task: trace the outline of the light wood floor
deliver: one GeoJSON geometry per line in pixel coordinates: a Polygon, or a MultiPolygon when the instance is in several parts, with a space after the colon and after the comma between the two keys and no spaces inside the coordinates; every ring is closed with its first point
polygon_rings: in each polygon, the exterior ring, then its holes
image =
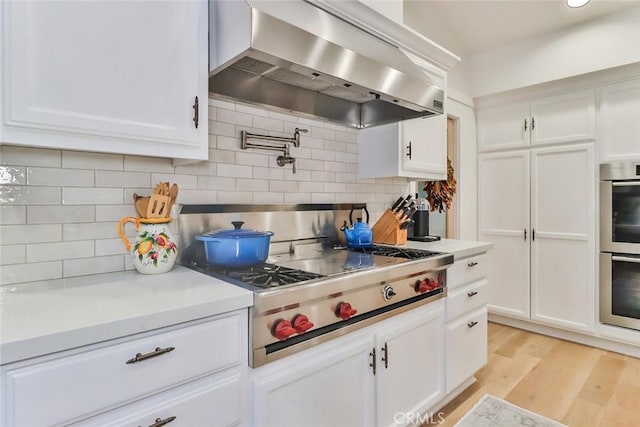
{"type": "Polygon", "coordinates": [[[640,427],[640,359],[553,338],[489,322],[488,343],[488,364],[476,374],[477,381],[443,409],[445,420],[442,426],[453,426],[481,397],[487,393],[570,426],[640,427]]]}

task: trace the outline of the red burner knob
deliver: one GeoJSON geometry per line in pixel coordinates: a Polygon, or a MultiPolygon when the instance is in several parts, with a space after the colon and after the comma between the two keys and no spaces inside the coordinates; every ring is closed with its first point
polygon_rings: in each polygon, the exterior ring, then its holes
{"type": "Polygon", "coordinates": [[[272,330],[272,334],[281,341],[283,341],[295,334],[299,332],[292,327],[291,323],[288,320],[280,319],[275,322],[272,330]]]}
{"type": "Polygon", "coordinates": [[[347,320],[356,314],[357,314],[357,310],[353,309],[350,303],[346,302],[342,302],[337,305],[336,311],[335,315],[345,320],[347,320]]]}
{"type": "Polygon", "coordinates": [[[425,293],[430,290],[430,288],[426,280],[419,280],[421,281],[416,281],[414,286],[414,290],[422,294],[425,293]]]}
{"type": "Polygon", "coordinates": [[[312,328],[313,328],[314,324],[310,322],[307,316],[302,314],[299,314],[294,317],[292,322],[293,326],[297,332],[301,334],[312,328]]]}
{"type": "Polygon", "coordinates": [[[432,290],[438,288],[438,283],[435,279],[431,278],[427,278],[427,285],[428,285],[430,289],[428,290],[432,290]]]}

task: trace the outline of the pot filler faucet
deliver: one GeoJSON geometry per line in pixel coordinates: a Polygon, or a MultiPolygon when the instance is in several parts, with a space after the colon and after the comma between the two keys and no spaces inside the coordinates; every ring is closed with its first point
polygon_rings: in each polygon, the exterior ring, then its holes
{"type": "Polygon", "coordinates": [[[295,128],[294,135],[293,137],[280,137],[265,135],[255,134],[244,131],[241,132],[241,149],[255,148],[273,151],[282,151],[283,155],[278,156],[276,160],[279,167],[283,167],[288,164],[292,164],[292,172],[296,174],[296,159],[290,155],[289,145],[292,144],[296,147],[300,147],[300,133],[307,133],[308,129],[295,128]],[[279,145],[265,144],[249,142],[248,139],[256,139],[265,141],[284,142],[285,144],[281,146],[279,145]]]}

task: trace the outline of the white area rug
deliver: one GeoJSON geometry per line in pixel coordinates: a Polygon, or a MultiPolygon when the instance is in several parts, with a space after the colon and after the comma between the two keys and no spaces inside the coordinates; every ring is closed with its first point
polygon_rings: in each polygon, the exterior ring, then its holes
{"type": "Polygon", "coordinates": [[[454,427],[559,427],[566,427],[565,425],[527,410],[519,407],[499,398],[486,394],[478,402],[454,427]]]}

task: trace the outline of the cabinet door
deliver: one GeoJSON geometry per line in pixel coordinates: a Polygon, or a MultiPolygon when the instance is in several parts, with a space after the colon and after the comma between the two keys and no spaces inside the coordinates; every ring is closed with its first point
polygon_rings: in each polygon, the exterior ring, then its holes
{"type": "Polygon", "coordinates": [[[595,95],[593,90],[587,90],[537,99],[531,102],[531,146],[540,145],[584,141],[593,141],[595,137],[595,95]]]}
{"type": "Polygon", "coordinates": [[[487,363],[487,347],[488,343],[487,330],[487,313],[486,306],[482,307],[458,319],[447,324],[446,341],[446,392],[450,393],[473,375],[487,363]]]}
{"type": "Polygon", "coordinates": [[[532,150],[531,188],[532,214],[531,271],[532,319],[575,330],[593,332],[595,325],[595,217],[596,178],[592,143],[574,146],[532,150]]]}
{"type": "Polygon", "coordinates": [[[3,142],[37,146],[170,157],[207,158],[207,110],[208,40],[207,1],[182,2],[174,1],[151,2],[143,1],[60,1],[26,1],[2,2],[2,17],[3,59],[2,64],[4,104],[2,131],[3,142]],[[198,127],[193,119],[198,110],[198,127]],[[198,96],[198,109],[193,107],[198,96]]]}
{"type": "Polygon", "coordinates": [[[604,162],[629,159],[640,159],[640,79],[612,85],[602,88],[600,92],[600,105],[598,141],[600,148],[600,160],[604,162]]]}
{"type": "Polygon", "coordinates": [[[494,246],[491,255],[488,259],[488,306],[490,312],[521,318],[529,319],[529,260],[530,256],[529,241],[529,151],[517,151],[515,152],[479,155],[478,168],[478,198],[479,240],[494,242],[494,246]]]}
{"type": "Polygon", "coordinates": [[[297,354],[294,359],[287,358],[261,368],[254,379],[254,417],[252,425],[278,427],[372,426],[374,422],[373,404],[374,398],[374,375],[370,364],[372,360],[370,354],[374,345],[373,339],[365,336],[351,341],[343,340],[343,345],[312,357],[297,354]]]}
{"type": "Polygon", "coordinates": [[[479,151],[489,151],[505,149],[515,149],[529,146],[529,132],[531,123],[529,117],[529,103],[519,103],[508,105],[483,109],[478,111],[477,120],[478,118],[478,147],[479,151]]]}
{"type": "Polygon", "coordinates": [[[446,180],[447,170],[447,143],[446,114],[433,117],[428,117],[406,120],[401,123],[402,141],[402,164],[403,172],[400,176],[414,176],[432,179],[446,180]]]}
{"type": "Polygon", "coordinates": [[[378,427],[399,425],[405,418],[395,414],[417,414],[427,410],[444,396],[444,320],[443,299],[396,318],[394,322],[376,335],[377,351],[379,352],[376,391],[377,423],[378,427]]]}

